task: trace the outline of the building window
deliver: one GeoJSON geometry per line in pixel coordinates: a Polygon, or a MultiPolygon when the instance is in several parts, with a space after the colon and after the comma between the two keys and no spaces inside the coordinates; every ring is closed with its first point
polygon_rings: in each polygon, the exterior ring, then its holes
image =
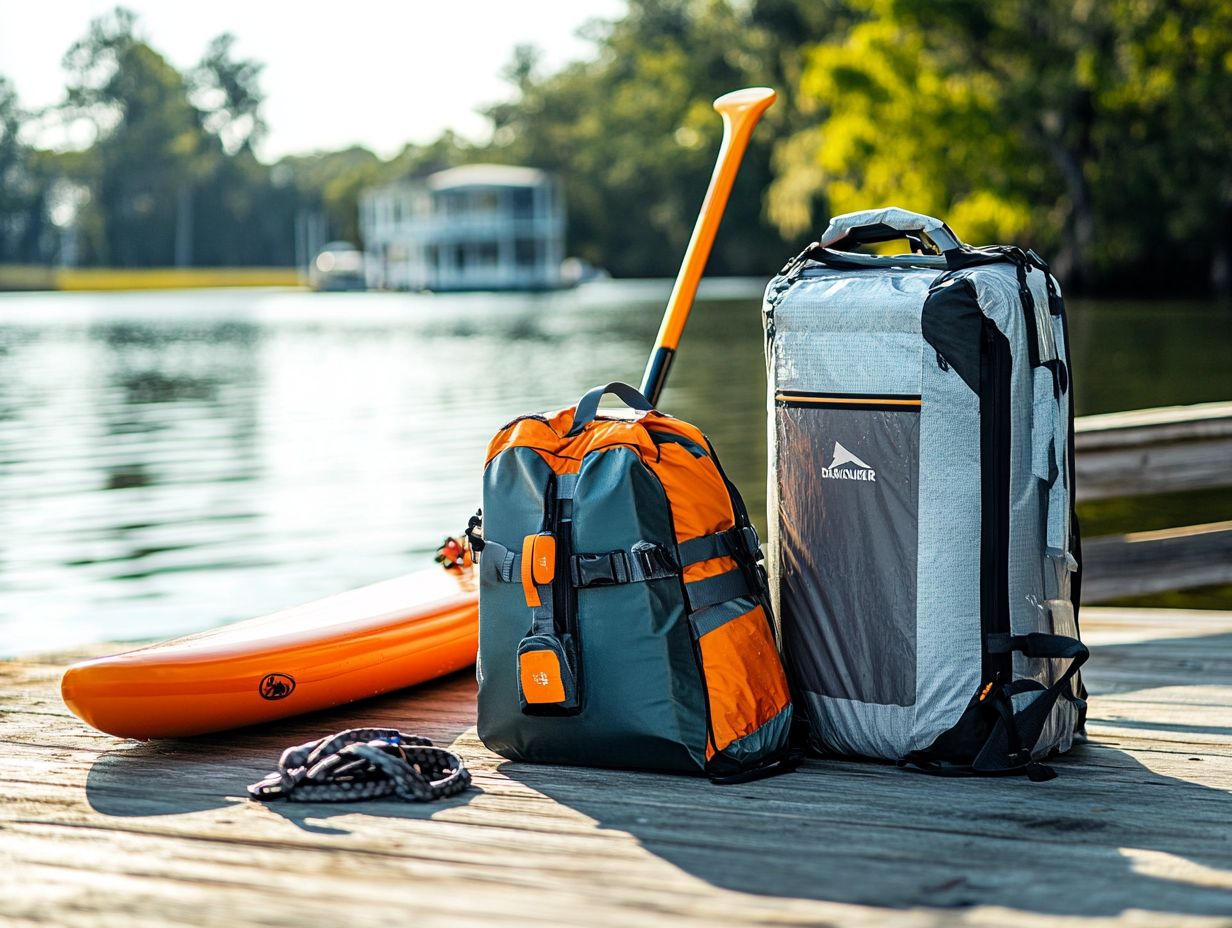
{"type": "Polygon", "coordinates": [[[520,267],[532,267],[537,263],[538,257],[538,253],[537,242],[532,239],[517,239],[515,243],[514,256],[516,265],[520,267]]]}
{"type": "Polygon", "coordinates": [[[512,207],[514,218],[525,219],[533,217],[534,213],[534,188],[519,187],[512,190],[512,207]]]}
{"type": "Polygon", "coordinates": [[[472,212],[491,213],[499,211],[499,194],[493,190],[477,190],[471,192],[468,198],[467,206],[472,212]]]}

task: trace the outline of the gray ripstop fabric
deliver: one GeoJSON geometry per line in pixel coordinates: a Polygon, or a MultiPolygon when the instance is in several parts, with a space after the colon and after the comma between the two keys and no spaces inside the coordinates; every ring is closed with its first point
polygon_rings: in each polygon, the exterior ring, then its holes
{"type": "MultiPolygon", "coordinates": [[[[955,727],[987,681],[983,627],[1005,613],[1010,633],[1078,637],[1069,582],[1075,565],[1070,517],[1068,388],[1056,370],[1069,368],[1056,281],[1021,252],[962,248],[953,269],[921,261],[828,259],[824,253],[808,250],[769,283],[763,307],[768,369],[769,506],[771,591],[782,628],[786,661],[809,717],[813,739],[831,752],[895,759],[926,750],[955,727]],[[952,331],[948,357],[926,338],[924,319],[932,311],[944,326],[964,293],[970,293],[975,317],[952,331]],[[1010,347],[1005,371],[994,372],[993,333],[1010,347]],[[1004,474],[992,479],[993,447],[1004,444],[1004,474]],[[993,417],[993,405],[1004,402],[1009,417],[993,417]],[[997,526],[992,510],[1004,510],[1005,526],[997,526]]],[[[1069,659],[1012,654],[1013,711],[1024,711],[1067,671],[1069,659]]],[[[929,232],[945,228],[941,221],[891,207],[835,217],[821,243],[839,242],[853,229],[868,225],[929,232]]],[[[1078,709],[1074,700],[1058,699],[1030,753],[1036,758],[1069,748],[1078,709]]]]}
{"type": "Polygon", "coordinates": [[[871,226],[884,226],[902,232],[921,231],[933,238],[944,251],[960,245],[941,220],[897,207],[856,211],[834,217],[820,239],[821,246],[828,247],[839,242],[855,229],[871,226]]]}

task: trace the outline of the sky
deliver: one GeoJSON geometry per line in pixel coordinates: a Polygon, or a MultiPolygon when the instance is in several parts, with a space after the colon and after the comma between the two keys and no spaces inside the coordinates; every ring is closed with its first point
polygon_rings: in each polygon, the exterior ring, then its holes
{"type": "MultiPolygon", "coordinates": [[[[198,62],[210,38],[227,30],[236,36],[235,54],[265,62],[261,82],[268,133],[258,153],[266,161],[288,154],[364,145],[389,158],[407,142],[428,143],[448,127],[470,138],[482,138],[487,125],[475,109],[511,96],[500,75],[517,43],[533,43],[542,50],[547,69],[590,55],[592,46],[575,34],[587,20],[618,18],[626,0],[457,0],[440,2],[377,0],[276,2],[272,0],[214,0],[198,5],[165,0],[130,0],[124,5],[138,14],[141,34],[180,70],[198,62]]],[[[56,103],[62,98],[65,76],[60,63],[69,46],[86,32],[90,20],[113,9],[116,0],[0,0],[0,72],[14,82],[22,107],[33,109],[56,103]]]]}

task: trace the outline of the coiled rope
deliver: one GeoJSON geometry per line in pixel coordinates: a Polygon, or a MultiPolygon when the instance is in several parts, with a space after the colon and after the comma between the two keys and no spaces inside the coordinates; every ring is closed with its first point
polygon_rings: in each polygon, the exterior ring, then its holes
{"type": "Polygon", "coordinates": [[[281,799],[305,802],[332,802],[365,800],[394,795],[408,801],[425,802],[454,796],[466,790],[471,784],[471,776],[457,755],[443,748],[435,747],[429,739],[418,735],[405,735],[398,730],[358,728],[348,730],[287,749],[280,757],[279,769],[247,788],[251,798],[262,801],[281,799]]]}

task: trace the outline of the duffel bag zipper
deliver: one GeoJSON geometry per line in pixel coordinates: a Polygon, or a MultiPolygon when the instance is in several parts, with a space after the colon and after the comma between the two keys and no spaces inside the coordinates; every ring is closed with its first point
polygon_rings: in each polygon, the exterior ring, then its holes
{"type": "Polygon", "coordinates": [[[920,394],[875,394],[871,393],[851,394],[826,391],[778,390],[775,394],[775,405],[781,407],[847,409],[856,410],[918,412],[923,404],[920,394]]]}

